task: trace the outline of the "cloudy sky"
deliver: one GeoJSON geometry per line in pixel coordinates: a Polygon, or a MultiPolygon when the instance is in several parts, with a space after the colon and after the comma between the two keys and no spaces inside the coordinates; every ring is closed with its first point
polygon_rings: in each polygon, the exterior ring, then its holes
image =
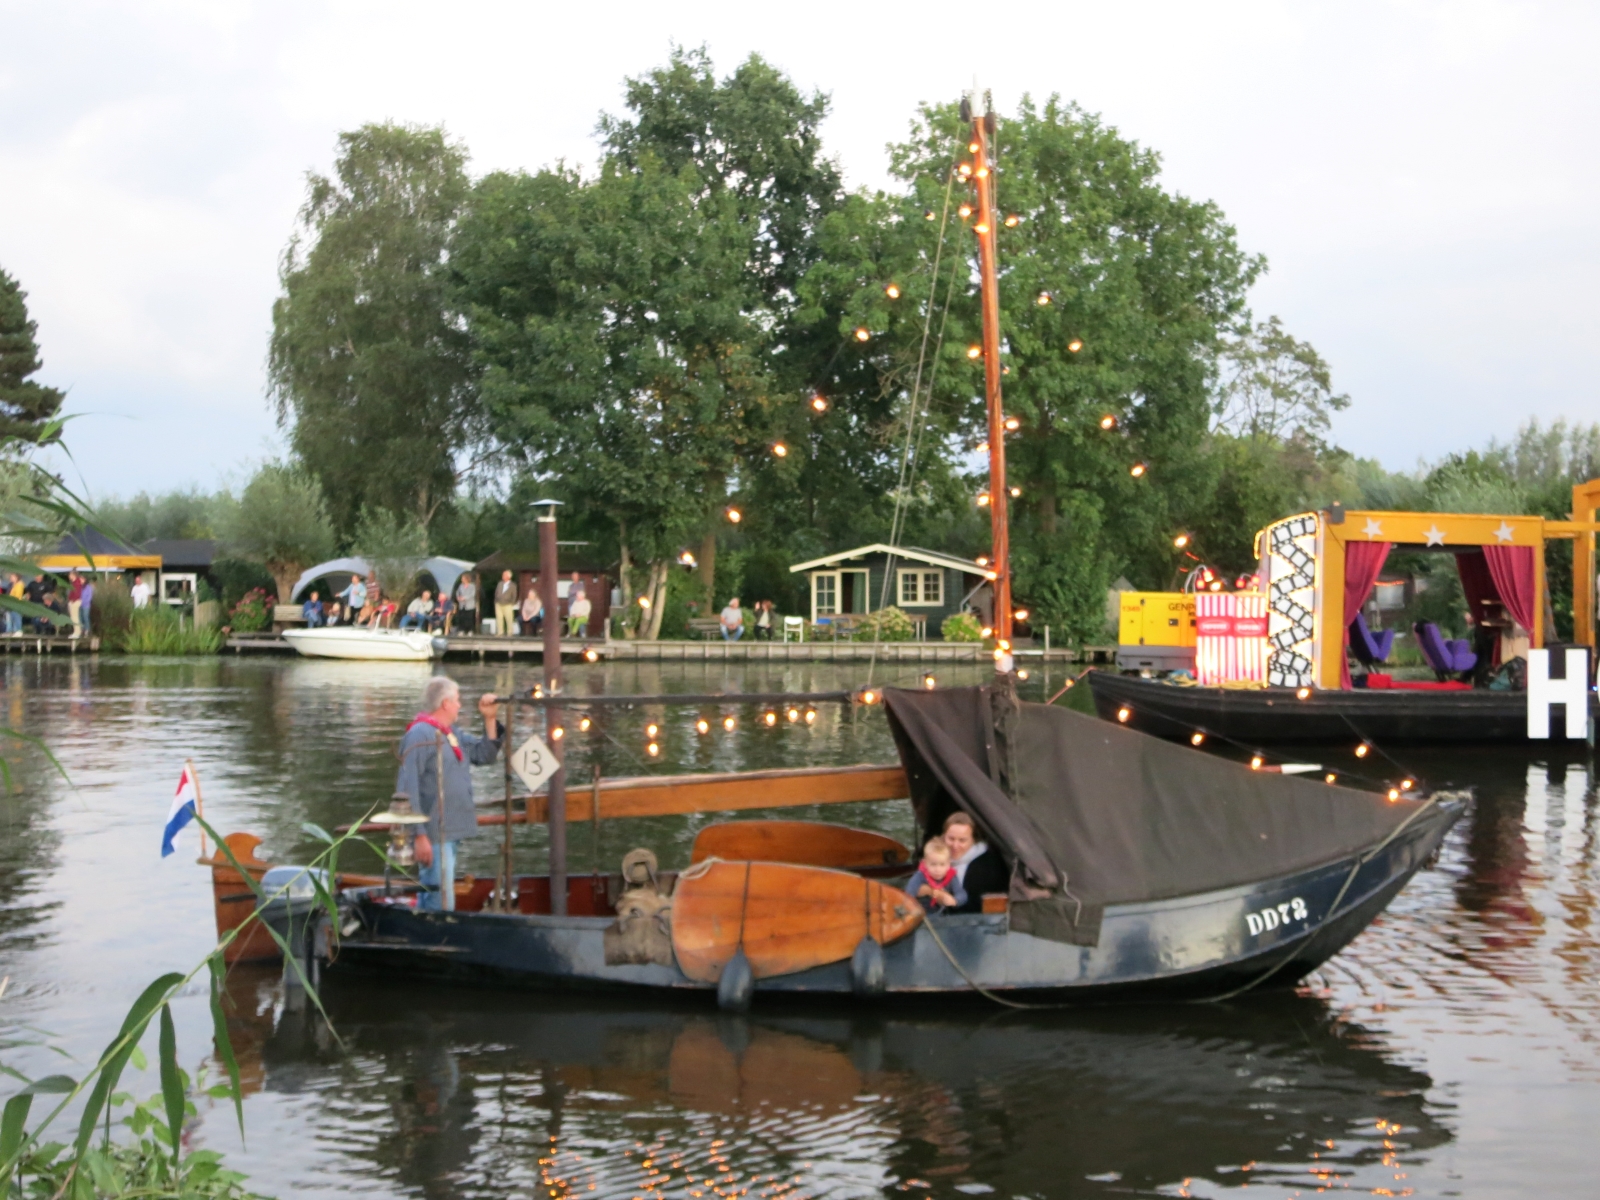
{"type": "Polygon", "coordinates": [[[1343,445],[1398,469],[1512,432],[1525,417],[1600,419],[1593,378],[1600,240],[1594,211],[1600,148],[1599,6],[1555,3],[1075,3],[632,3],[272,3],[0,0],[0,261],[28,290],[46,361],[43,380],[69,389],[74,460],[97,496],[224,482],[281,445],[262,384],[278,256],[291,230],[307,170],[327,171],[338,131],[377,119],[443,124],[470,147],[474,172],[593,159],[596,114],[620,109],[621,79],[663,62],[672,44],[707,45],[723,71],[754,51],[833,99],[825,139],[854,187],[883,183],[886,143],[903,135],[918,100],[954,98],[978,75],[1005,113],[1023,93],[1069,97],[1163,155],[1168,186],[1221,204],[1247,247],[1271,260],[1251,304],[1319,347],[1354,403],[1335,428],[1343,445]]]}

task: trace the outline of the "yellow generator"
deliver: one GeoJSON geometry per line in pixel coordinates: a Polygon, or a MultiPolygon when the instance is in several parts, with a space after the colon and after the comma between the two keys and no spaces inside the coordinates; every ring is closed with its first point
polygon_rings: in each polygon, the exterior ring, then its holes
{"type": "Polygon", "coordinates": [[[1119,593],[1119,642],[1116,662],[1120,669],[1159,671],[1194,670],[1197,632],[1195,598],[1191,593],[1129,592],[1119,593]]]}

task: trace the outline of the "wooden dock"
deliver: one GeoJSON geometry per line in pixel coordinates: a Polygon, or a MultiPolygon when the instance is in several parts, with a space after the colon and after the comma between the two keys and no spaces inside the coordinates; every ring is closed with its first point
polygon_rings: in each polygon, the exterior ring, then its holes
{"type": "Polygon", "coordinates": [[[28,633],[0,635],[0,649],[7,653],[31,654],[64,653],[72,654],[99,652],[100,640],[98,636],[91,635],[87,637],[47,636],[28,633]]]}
{"type": "MultiPolygon", "coordinates": [[[[927,641],[871,643],[848,641],[785,642],[759,641],[724,642],[720,639],[604,640],[564,640],[561,644],[562,659],[576,662],[592,655],[592,661],[613,660],[692,662],[765,662],[872,661],[923,663],[986,662],[991,654],[981,644],[927,641]]],[[[543,658],[543,644],[540,638],[452,635],[446,658],[487,661],[543,658]]],[[[1116,647],[1054,648],[1050,650],[1020,645],[1015,654],[1020,661],[1082,662],[1108,662],[1116,647]]],[[[291,645],[278,635],[256,634],[230,636],[225,648],[236,653],[295,653],[291,645]]]]}

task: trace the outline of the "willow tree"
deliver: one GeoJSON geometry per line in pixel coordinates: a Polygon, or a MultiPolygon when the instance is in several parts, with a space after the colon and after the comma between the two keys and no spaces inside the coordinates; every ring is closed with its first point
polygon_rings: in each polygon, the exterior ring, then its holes
{"type": "Polygon", "coordinates": [[[320,481],[338,530],[349,535],[367,505],[410,514],[425,525],[453,494],[467,454],[480,444],[482,430],[474,390],[468,333],[453,305],[448,266],[448,243],[469,188],[465,151],[439,129],[373,123],[341,135],[333,176],[311,174],[297,227],[280,264],[281,295],[274,305],[268,372],[280,423],[289,428],[293,450],[320,481]]]}

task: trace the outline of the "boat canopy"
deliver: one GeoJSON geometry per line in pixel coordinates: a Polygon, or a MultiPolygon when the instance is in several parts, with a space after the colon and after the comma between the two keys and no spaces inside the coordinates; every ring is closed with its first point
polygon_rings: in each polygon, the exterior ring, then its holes
{"type": "MultiPolygon", "coordinates": [[[[371,574],[372,568],[366,559],[359,557],[347,557],[328,561],[309,568],[303,572],[291,590],[291,600],[298,601],[306,588],[319,579],[332,575],[343,574],[366,576],[371,574]]],[[[441,556],[435,556],[420,560],[416,574],[429,574],[443,593],[451,592],[460,576],[473,568],[472,562],[441,556]]]]}
{"type": "Polygon", "coordinates": [[[927,691],[888,689],[884,697],[920,827],[935,832],[956,809],[968,812],[1014,867],[1011,927],[1060,941],[1094,945],[1104,906],[1199,894],[1261,882],[1347,857],[1384,839],[1422,803],[1264,771],[1058,707],[1016,701],[1005,687],[970,687],[927,691]]]}

